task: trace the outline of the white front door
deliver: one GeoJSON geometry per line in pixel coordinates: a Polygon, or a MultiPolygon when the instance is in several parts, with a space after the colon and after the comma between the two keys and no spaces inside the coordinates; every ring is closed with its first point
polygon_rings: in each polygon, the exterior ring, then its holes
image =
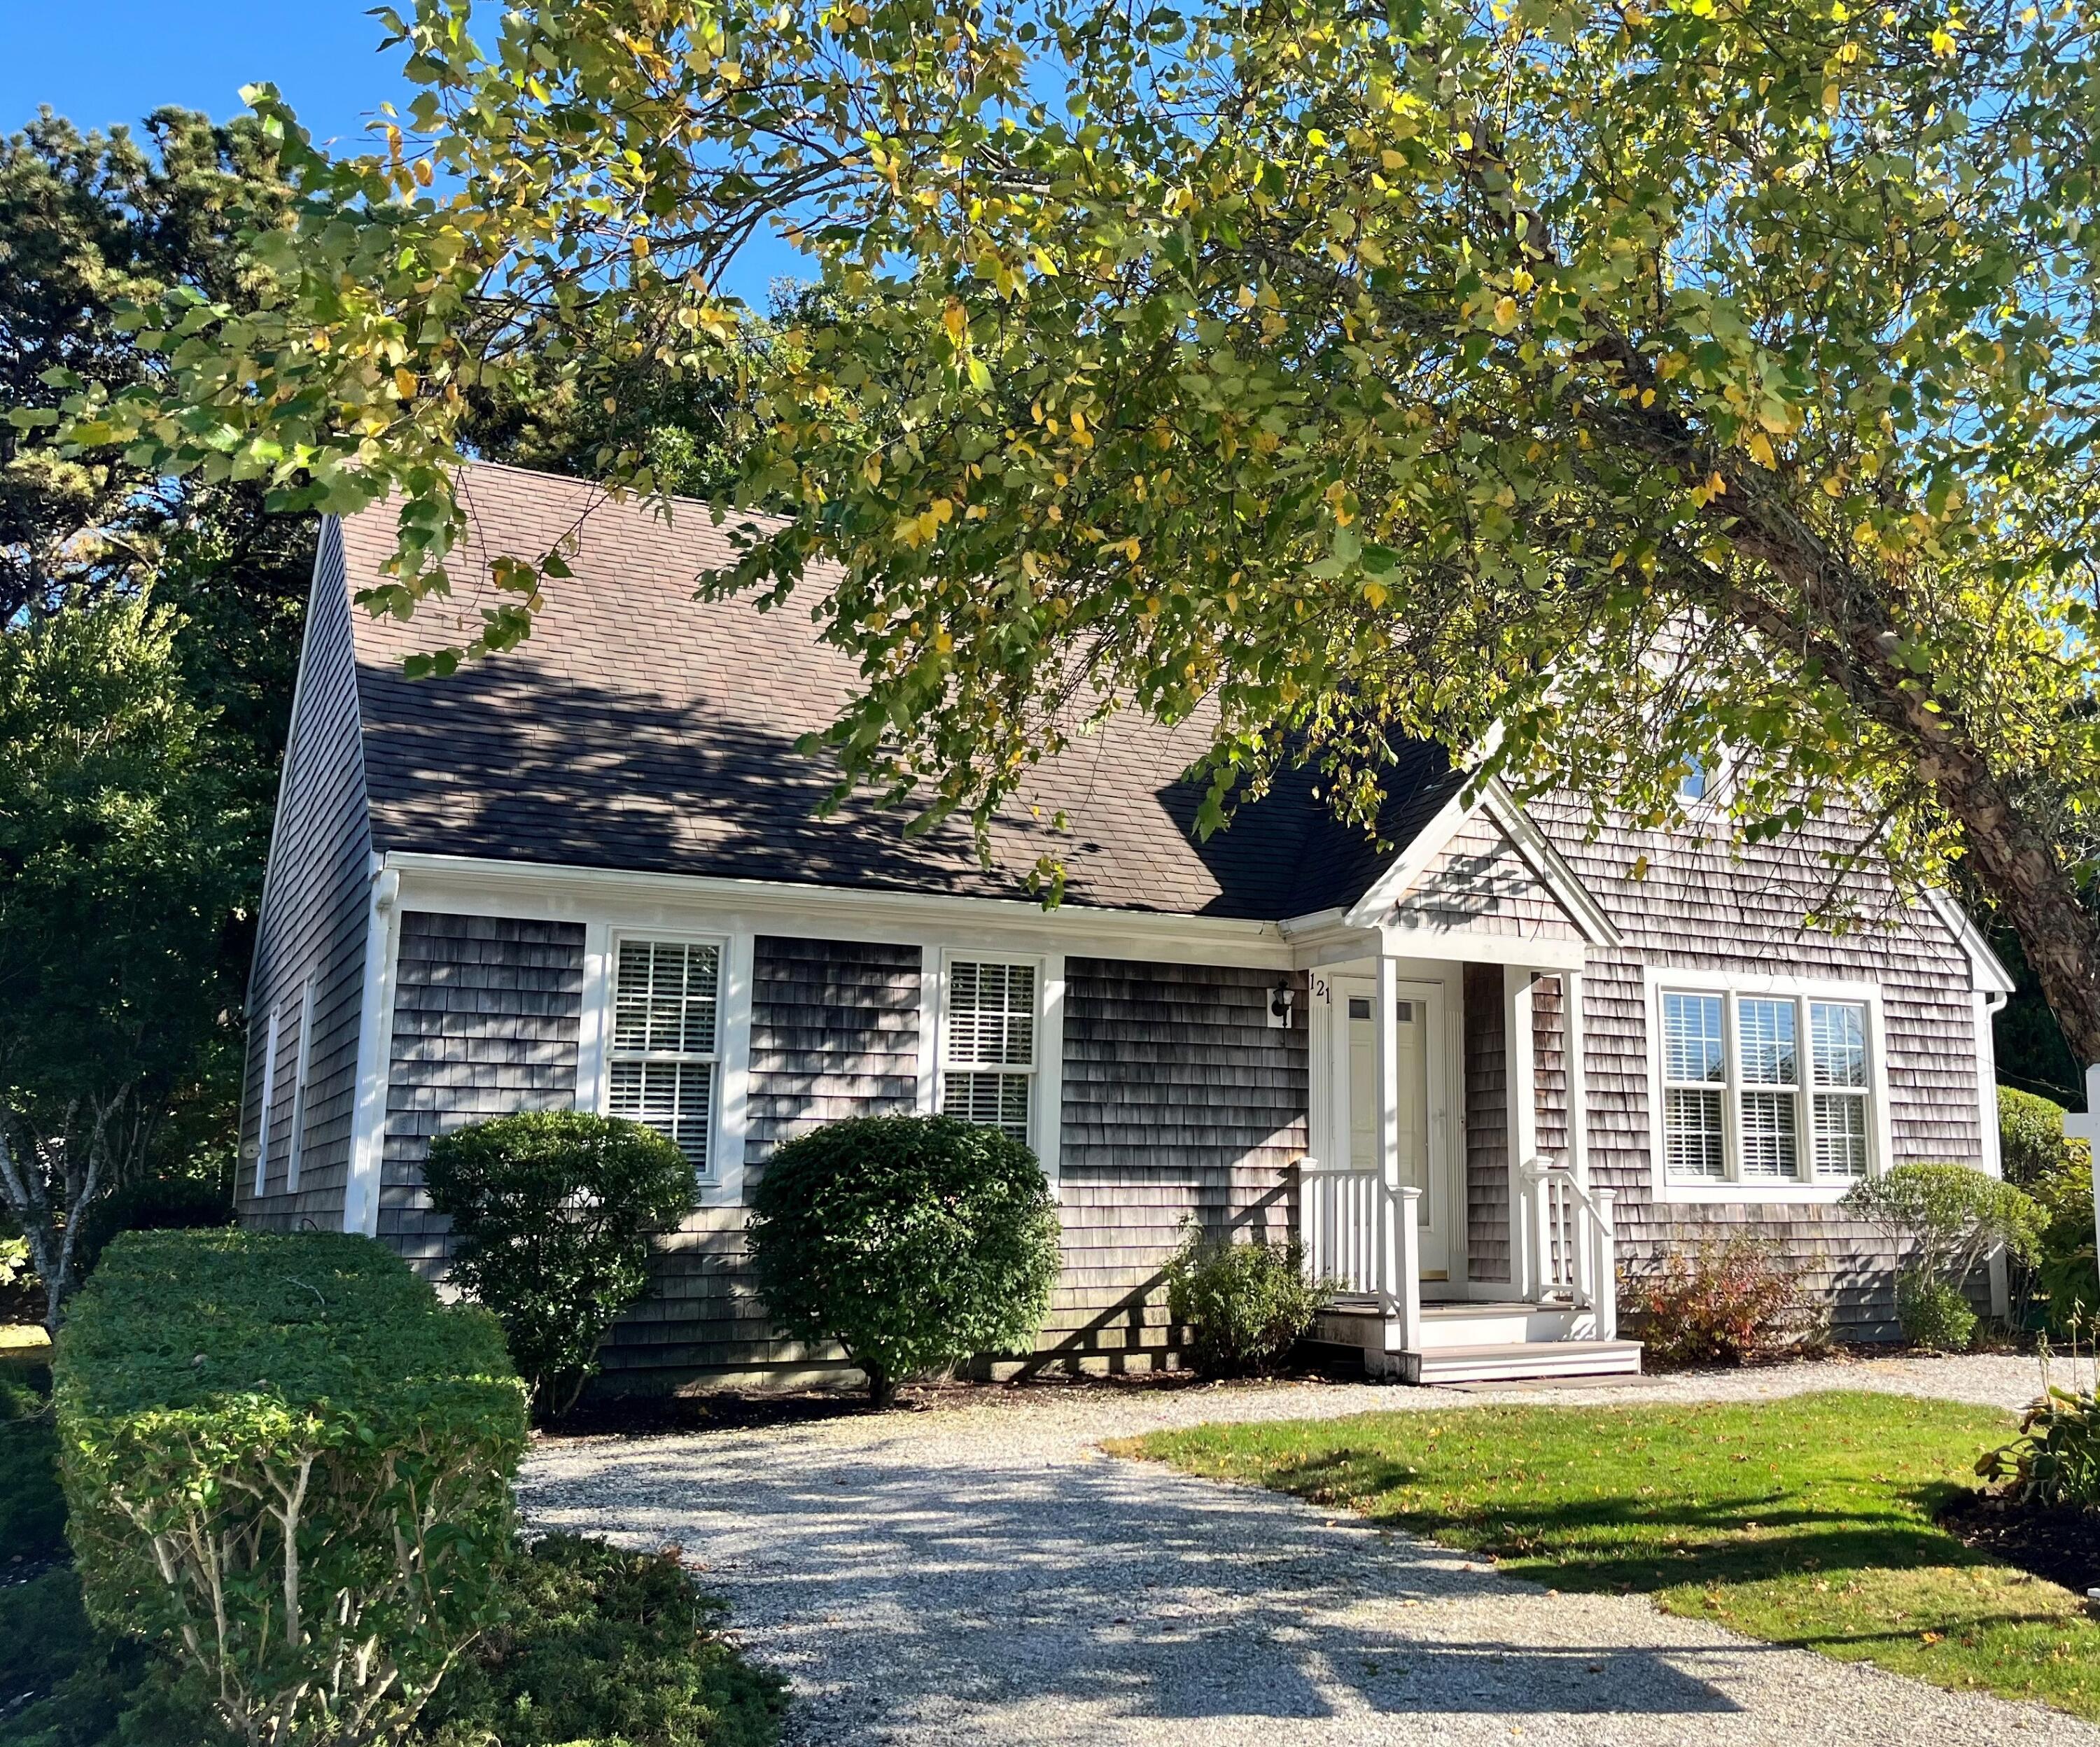
{"type": "MultiPolygon", "coordinates": [[[[1432,1156],[1432,1097],[1442,1098],[1432,1066],[1440,1064],[1441,991],[1434,985],[1402,984],[1396,1012],[1398,1124],[1397,1183],[1423,1191],[1419,1204],[1422,1278],[1440,1282],[1449,1279],[1453,1197],[1442,1161],[1432,1156]]],[[[1335,979],[1335,1056],[1339,1083],[1338,1138],[1346,1137],[1348,1163],[1352,1168],[1370,1170],[1380,1167],[1375,983],[1370,978],[1335,979]]]]}

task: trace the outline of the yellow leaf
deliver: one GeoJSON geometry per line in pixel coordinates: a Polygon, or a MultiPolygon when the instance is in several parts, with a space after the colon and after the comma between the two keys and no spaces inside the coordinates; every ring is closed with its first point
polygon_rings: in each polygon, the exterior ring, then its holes
{"type": "Polygon", "coordinates": [[[1749,435],[1746,446],[1753,457],[1767,469],[1776,466],[1776,457],[1769,439],[1762,430],[1753,430],[1749,435]]]}
{"type": "Polygon", "coordinates": [[[942,318],[944,326],[953,343],[959,346],[963,342],[967,328],[967,317],[960,302],[951,299],[945,307],[942,318]]]}
{"type": "Polygon", "coordinates": [[[405,368],[397,368],[394,374],[394,383],[399,397],[404,400],[414,399],[417,389],[417,380],[414,373],[405,368]]]}
{"type": "Polygon", "coordinates": [[[1494,307],[1494,318],[1498,326],[1506,329],[1515,324],[1518,315],[1518,307],[1513,297],[1505,296],[1498,300],[1494,307]]]}

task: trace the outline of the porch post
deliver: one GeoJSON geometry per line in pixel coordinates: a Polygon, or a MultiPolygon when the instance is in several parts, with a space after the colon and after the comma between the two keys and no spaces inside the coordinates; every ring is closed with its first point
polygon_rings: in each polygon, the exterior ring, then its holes
{"type": "Polygon", "coordinates": [[[1533,1203],[1536,1191],[1526,1168],[1538,1153],[1537,1096],[1532,996],[1538,973],[1529,968],[1510,966],[1505,968],[1505,1055],[1509,1139],[1511,1275],[1511,1288],[1520,1298],[1536,1300],[1543,1287],[1545,1264],[1538,1255],[1533,1203]]]}
{"type": "Polygon", "coordinates": [[[1377,961],[1376,988],[1377,1097],[1381,1180],[1389,1191],[1399,1185],[1398,1152],[1400,1148],[1398,1078],[1397,964],[1394,959],[1382,955],[1377,961]]]}
{"type": "Polygon", "coordinates": [[[1420,1276],[1420,1206],[1422,1189],[1411,1185],[1400,1189],[1396,1198],[1388,1196],[1379,1198],[1385,1206],[1399,1207],[1397,1259],[1399,1272],[1395,1295],[1398,1313],[1400,1345],[1402,1351],[1419,1351],[1421,1344],[1422,1307],[1420,1276]]]}
{"type": "Polygon", "coordinates": [[[1568,1140],[1568,1162],[1576,1182],[1586,1189],[1589,1185],[1586,1137],[1587,1118],[1584,1055],[1583,1000],[1583,974],[1578,970],[1563,972],[1564,1044],[1567,1089],[1566,1118],[1568,1140]]]}

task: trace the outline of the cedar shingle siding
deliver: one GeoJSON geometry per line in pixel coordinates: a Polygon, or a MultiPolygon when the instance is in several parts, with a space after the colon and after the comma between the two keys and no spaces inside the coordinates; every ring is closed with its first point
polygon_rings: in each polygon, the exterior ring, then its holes
{"type": "MultiPolygon", "coordinates": [[[[829,1122],[855,1116],[907,1114],[915,1110],[921,948],[760,936],[754,939],[750,1063],[745,1162],[747,1192],[775,1146],[829,1122]]],[[[631,1383],[666,1371],[795,1372],[811,1362],[799,1345],[780,1339],[769,1324],[747,1268],[741,1208],[697,1209],[665,1246],[655,1297],[638,1306],[611,1335],[604,1357],[607,1370],[631,1383]]]]}
{"type": "Polygon", "coordinates": [[[1879,1236],[1820,1206],[1656,1204],[1652,1189],[1643,965],[1878,983],[1882,991],[1895,1164],[1935,1160],[1980,1163],[1983,1157],[1970,965],[1957,944],[1930,911],[1904,903],[1880,866],[1866,858],[1843,880],[1855,925],[1842,935],[1802,929],[1798,921],[1831,882],[1828,855],[1853,847],[1837,823],[1815,823],[1793,838],[1736,857],[1688,836],[1614,829],[1586,844],[1586,811],[1549,801],[1531,809],[1624,937],[1621,950],[1590,953],[1583,978],[1590,1174],[1617,1192],[1621,1262],[1630,1269],[1653,1266],[1664,1251],[1745,1231],[1776,1242],[1833,1305],[1833,1330],[1841,1338],[1884,1339],[1894,1336],[1893,1255],[1879,1236]],[[1630,872],[1639,857],[1648,858],[1643,879],[1630,872]]]}
{"type": "Polygon", "coordinates": [[[377,1235],[421,1268],[435,1271],[444,1259],[448,1221],[431,1210],[421,1185],[421,1166],[432,1136],[489,1118],[521,1111],[573,1107],[576,1087],[583,970],[583,929],[580,924],[410,911],[400,918],[377,1235]]]}
{"type": "Polygon", "coordinates": [[[1159,1271],[1189,1220],[1208,1233],[1288,1241],[1295,1233],[1296,1201],[1286,1171],[1305,1151],[1308,1088],[1306,1001],[1300,977],[1290,1029],[1270,1030],[1264,1017],[1277,973],[1075,958],[1066,962],[1061,1168],[1065,1270],[1043,1345],[1064,1360],[1100,1360],[1115,1366],[1163,1355],[1170,1343],[1159,1271]]]}
{"type": "Polygon", "coordinates": [[[324,523],[251,975],[237,1197],[243,1223],[269,1229],[293,1229],[305,1223],[339,1229],[343,1217],[355,1095],[358,1029],[365,954],[369,839],[360,757],[351,618],[339,527],[324,523]],[[286,1192],[303,989],[311,977],[315,994],[298,1190],[286,1192]],[[260,1112],[269,1015],[280,1012],[271,1111],[260,1112]],[[254,1153],[260,1125],[267,1119],[269,1134],[266,1193],[257,1196],[254,1153]]]}

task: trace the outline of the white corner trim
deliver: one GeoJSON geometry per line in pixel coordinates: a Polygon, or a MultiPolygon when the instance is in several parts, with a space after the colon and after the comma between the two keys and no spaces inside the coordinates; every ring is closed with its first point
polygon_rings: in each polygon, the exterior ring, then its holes
{"type": "Polygon", "coordinates": [[[607,1065],[612,977],[611,927],[601,920],[585,924],[583,972],[574,1108],[585,1113],[603,1114],[608,1096],[607,1065]]]}
{"type": "Polygon", "coordinates": [[[271,1127],[273,1121],[277,1058],[279,1051],[281,1008],[274,1004],[270,1010],[267,1024],[262,1079],[259,1097],[259,1116],[256,1149],[254,1194],[259,1198],[267,1195],[271,1127]]]}
{"type": "Polygon", "coordinates": [[[311,1037],[316,999],[315,977],[310,973],[302,983],[299,1010],[299,1033],[294,1061],[294,1076],[287,1145],[285,1193],[294,1193],[298,1187],[304,1145],[308,1083],[311,1061],[311,1037]]]}
{"type": "Polygon", "coordinates": [[[352,1234],[377,1236],[390,1065],[390,1035],[398,950],[400,875],[382,861],[373,873],[369,895],[363,988],[360,1016],[349,1173],[345,1197],[343,1230],[352,1234]]]}
{"type": "Polygon", "coordinates": [[[1952,894],[1940,888],[1930,888],[1924,893],[1928,904],[1969,960],[1974,988],[1981,992],[2006,996],[2017,991],[2017,982],[1964,907],[1952,894]]]}
{"type": "Polygon", "coordinates": [[[1508,1128],[1508,1207],[1511,1290],[1518,1296],[1529,1296],[1537,1283],[1532,1248],[1533,1223],[1526,1216],[1525,1167],[1538,1152],[1538,1103],[1533,1003],[1536,975],[1531,968],[1510,965],[1503,972],[1504,1057],[1508,1128]]]}
{"type": "Polygon", "coordinates": [[[1044,954],[1038,1029],[1036,1152],[1046,1177],[1054,1193],[1061,1182],[1061,1158],[1063,1069],[1065,1060],[1064,1011],[1065,991],[1065,955],[1059,951],[1044,954]]]}
{"type": "MultiPolygon", "coordinates": [[[[1644,1062],[1649,1104],[1650,1193],[1655,1204],[1799,1204],[1835,1202],[1851,1189],[1852,1180],[1743,1180],[1672,1181],[1667,1173],[1661,999],[1665,990],[1733,996],[1773,996],[1855,1003],[1864,1008],[1868,1066],[1868,1176],[1877,1176],[1895,1164],[1887,1063],[1887,1034],[1880,985],[1869,982],[1649,965],[1643,966],[1644,1062]]],[[[1723,1097],[1724,1154],[1732,1166],[1739,1141],[1734,1000],[1730,998],[1724,1010],[1728,1074],[1723,1097]]],[[[1813,1132],[1797,1133],[1798,1158],[1812,1170],[1813,1132]]]]}
{"type": "Polygon", "coordinates": [[[2003,1177],[2002,1142],[1997,1105],[1993,1017],[2005,1006],[2007,997],[2003,992],[1978,990],[1973,994],[1979,1115],[1983,1168],[1989,1176],[2003,1177]]]}
{"type": "Polygon", "coordinates": [[[917,1074],[915,1109],[920,1115],[933,1115],[938,1110],[940,1029],[945,1008],[945,958],[938,946],[922,946],[919,990],[919,1027],[917,1039],[917,1074]]]}
{"type": "Polygon", "coordinates": [[[743,1197],[749,1114],[750,1059],[754,973],[754,937],[746,930],[730,934],[725,947],[719,1025],[720,1094],[711,1154],[717,1162],[712,1185],[703,1184],[702,1204],[740,1205],[743,1197]]]}

